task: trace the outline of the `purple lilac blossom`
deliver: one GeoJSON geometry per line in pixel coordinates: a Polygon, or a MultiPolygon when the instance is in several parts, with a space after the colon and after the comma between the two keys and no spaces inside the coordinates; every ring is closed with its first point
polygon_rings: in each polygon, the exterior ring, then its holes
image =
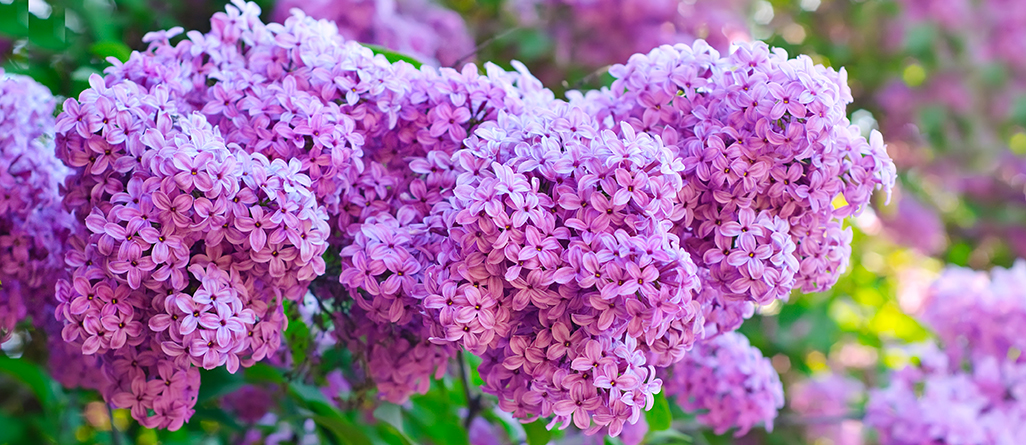
{"type": "MultiPolygon", "coordinates": [[[[275,144],[273,138],[259,139],[253,130],[274,128],[269,117],[303,120],[315,139],[322,130],[314,124],[332,108],[308,102],[320,96],[296,94],[296,81],[272,61],[284,41],[295,36],[259,23],[256,6],[240,4],[214,16],[210,35],[193,34],[173,47],[167,40],[174,32],[149,34],[150,49],[108,69],[106,77],[92,76],[89,88],[76,99],[68,99],[56,123],[58,156],[75,171],[65,183],[64,202],[84,227],[66,258],[73,277],[59,282],[57,317],[65,321],[63,337],[89,355],[100,355],[108,381],[102,393],[115,407],[128,408],[144,426],[177,429],[191,415],[200,383],[197,368],[225,366],[231,373],[277,351],[286,322],[281,301],[303,297],[311,280],[325,271],[322,254],[327,247],[327,214],[312,188],[326,182],[287,150],[299,151],[292,141],[275,144]],[[227,69],[247,61],[252,71],[227,69]]],[[[307,156],[324,151],[327,175],[348,167],[353,148],[333,129],[304,152],[307,156]]],[[[320,53],[342,50],[336,47],[318,47],[320,53]]]]}
{"type": "Polygon", "coordinates": [[[52,307],[53,283],[65,274],[61,259],[74,221],[60,209],[59,184],[69,172],[55,156],[53,138],[55,100],[47,88],[24,76],[7,74],[0,70],[0,342],[6,341],[19,321],[31,316],[35,325],[44,326],[52,307]]]}
{"type": "Polygon", "coordinates": [[[911,365],[892,374],[889,387],[871,390],[866,408],[865,424],[878,430],[881,445],[953,444],[979,444],[1012,445],[1026,442],[1026,408],[1023,401],[1026,397],[1026,365],[1017,360],[990,356],[974,360],[971,365],[961,365],[950,360],[947,354],[931,344],[917,352],[918,365],[911,365]]]}
{"type": "Polygon", "coordinates": [[[736,332],[730,332],[696,343],[694,348],[686,354],[683,360],[666,369],[663,374],[665,394],[669,397],[673,397],[685,412],[696,412],[698,421],[714,429],[716,434],[722,434],[736,427],[735,437],[743,436],[756,424],[763,423],[768,431],[772,431],[777,412],[784,404],[783,386],[769,359],[764,357],[758,349],[751,346],[745,336],[736,332]]]}
{"type": "Polygon", "coordinates": [[[897,198],[896,209],[890,208],[881,209],[878,214],[885,227],[885,233],[893,240],[913,248],[924,254],[930,255],[937,254],[943,251],[947,245],[947,241],[944,224],[937,213],[912,195],[903,193],[897,198]]]}
{"type": "Polygon", "coordinates": [[[274,21],[283,22],[289,18],[291,9],[297,8],[313,18],[330,20],[336,23],[343,38],[385,47],[434,65],[450,66],[474,51],[474,42],[462,17],[456,12],[445,8],[430,0],[287,0],[276,3],[272,16],[274,21]]]}
{"type": "MultiPolygon", "coordinates": [[[[879,40],[886,52],[872,57],[884,56],[887,60],[898,61],[913,71],[901,71],[876,88],[873,99],[881,112],[877,118],[892,147],[898,167],[917,180],[918,195],[924,206],[914,212],[921,218],[948,220],[947,231],[954,241],[980,246],[1012,240],[1006,244],[1014,256],[1026,255],[1020,224],[1002,217],[1010,211],[1021,212],[1026,206],[1022,168],[1012,173],[1008,160],[1022,157],[1009,150],[1009,128],[1018,128],[1016,107],[1026,96],[1026,57],[1021,49],[1026,37],[1026,3],[1014,0],[898,0],[896,15],[883,19],[887,35],[879,40]],[[952,196],[975,205],[978,220],[970,227],[961,227],[957,222],[958,216],[945,203],[952,196]],[[987,192],[977,193],[982,184],[987,192]]],[[[893,232],[905,231],[907,219],[897,218],[883,223],[893,232]]],[[[922,248],[921,237],[900,237],[898,242],[922,248]]]]}
{"type": "Polygon", "coordinates": [[[940,344],[926,344],[911,351],[914,363],[892,374],[889,386],[871,391],[864,422],[880,431],[881,444],[890,445],[953,443],[992,444],[1022,444],[1026,438],[1026,364],[1021,354],[1023,343],[1020,330],[1026,316],[1026,261],[1019,259],[1011,269],[995,268],[989,274],[950,266],[929,289],[920,318],[939,335],[940,344]]]}
{"type": "Polygon", "coordinates": [[[895,181],[895,167],[885,150],[881,134],[874,131],[867,142],[845,116],[845,106],[852,101],[844,69],[837,71],[814,64],[806,55],[788,60],[786,52],[761,44],[741,45],[726,58],[701,41],[692,46],[663,46],[646,55],[634,55],[626,65],[616,65],[609,71],[616,79],[610,89],[573,95],[614,131],[626,123],[632,131],[659,135],[678,160],[662,168],[679,168],[684,184],[667,199],[673,205],[671,230],[698,266],[703,285],[698,300],[703,304],[708,334],[733,330],[754,311],[753,305],[786,298],[794,287],[806,292],[823,290],[831,286],[848,265],[852,232],[840,224],[843,218],[860,213],[877,187],[889,192],[895,181]]]}

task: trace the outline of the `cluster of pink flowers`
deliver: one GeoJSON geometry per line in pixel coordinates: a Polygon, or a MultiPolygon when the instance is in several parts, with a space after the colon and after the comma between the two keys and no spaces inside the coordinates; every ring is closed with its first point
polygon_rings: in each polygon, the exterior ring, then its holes
{"type": "Polygon", "coordinates": [[[716,434],[723,434],[736,426],[735,437],[744,436],[755,424],[763,423],[768,431],[772,431],[777,412],[785,404],[782,384],[769,359],[765,358],[759,350],[751,346],[745,336],[735,332],[729,332],[695,344],[694,348],[686,354],[683,360],[668,368],[662,373],[666,395],[675,397],[678,404],[687,412],[696,412],[698,421],[713,428],[716,434]]]}
{"type": "MultiPolygon", "coordinates": [[[[327,214],[315,196],[309,167],[294,156],[270,160],[262,152],[280,153],[285,147],[246,132],[273,128],[268,116],[315,120],[301,111],[319,111],[324,105],[312,107],[294,92],[295,80],[289,76],[233,78],[213,62],[236,63],[249,55],[265,75],[275,73],[274,63],[266,59],[278,45],[273,34],[252,29],[259,11],[242,4],[214,17],[214,32],[170,46],[167,34],[151,36],[151,48],[108,70],[106,79],[94,76],[78,100],[68,99],[56,124],[58,156],[76,172],[65,181],[64,202],[85,228],[66,258],[73,277],[58,284],[58,317],[65,321],[63,340],[79,344],[86,355],[101,355],[108,382],[103,395],[118,408],[131,408],[133,416],[146,426],[176,428],[190,416],[200,382],[196,366],[208,369],[224,365],[231,373],[277,351],[286,322],[282,309],[283,300],[304,296],[311,281],[324,272],[323,253],[327,247],[327,214]],[[230,38],[249,40],[251,51],[239,53],[239,45],[224,46],[219,43],[230,38]],[[228,108],[243,110],[236,125],[219,113],[228,108]],[[276,91],[281,95],[256,98],[256,92],[276,91]],[[225,98],[224,91],[238,91],[238,96],[225,98]]],[[[348,167],[349,148],[325,154],[327,172],[348,167]]]]}
{"type": "Polygon", "coordinates": [[[285,22],[291,15],[291,9],[298,8],[311,17],[334,21],[339,29],[339,34],[346,39],[385,47],[433,65],[451,66],[461,59],[473,54],[474,42],[462,17],[456,12],[445,8],[429,0],[286,0],[276,3],[272,16],[274,21],[285,22]]]}
{"type": "Polygon", "coordinates": [[[792,288],[816,292],[830,287],[847,267],[852,231],[841,226],[842,219],[862,211],[875,187],[889,191],[895,180],[895,167],[885,151],[881,135],[874,131],[867,141],[845,116],[845,106],[852,101],[844,70],[836,71],[812,63],[805,55],[789,60],[785,52],[760,43],[742,46],[725,58],[700,41],[693,46],[661,46],[647,55],[634,55],[628,64],[615,66],[610,71],[616,79],[610,89],[589,93],[579,99],[613,128],[626,121],[635,131],[657,134],[672,151],[682,169],[683,186],[674,194],[673,232],[698,266],[704,283],[700,297],[711,332],[734,330],[753,309],[752,305],[786,298],[792,288]]]}
{"type": "Polygon", "coordinates": [[[726,50],[732,42],[751,40],[746,13],[753,3],[749,0],[699,0],[695,1],[663,0],[636,1],[630,0],[513,0],[509,6],[524,26],[542,29],[555,43],[555,61],[561,65],[576,65],[595,68],[622,62],[635,53],[643,53],[664,44],[689,43],[702,38],[717,49],[726,50]]]}
{"type": "Polygon", "coordinates": [[[68,236],[73,225],[67,215],[61,212],[58,186],[68,171],[54,156],[53,137],[54,118],[52,112],[55,102],[49,90],[25,76],[6,74],[0,69],[0,342],[6,341],[13,332],[17,322],[31,315],[35,325],[44,327],[54,294],[53,284],[64,272],[62,257],[68,236]]]}
{"type": "Polygon", "coordinates": [[[866,410],[866,423],[879,431],[882,443],[898,445],[928,443],[1019,444],[1026,440],[1026,361],[1019,352],[1023,346],[1020,330],[1026,311],[1026,261],[1020,260],[1010,269],[995,268],[989,274],[954,267],[947,269],[930,290],[921,317],[938,335],[942,347],[928,344],[913,351],[913,364],[893,374],[888,387],[871,391],[866,410]]]}

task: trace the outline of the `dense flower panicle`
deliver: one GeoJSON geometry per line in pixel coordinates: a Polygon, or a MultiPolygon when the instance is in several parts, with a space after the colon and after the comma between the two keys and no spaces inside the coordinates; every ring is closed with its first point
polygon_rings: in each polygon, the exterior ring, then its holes
{"type": "Polygon", "coordinates": [[[609,71],[616,79],[610,89],[574,96],[589,107],[605,125],[616,132],[626,122],[633,131],[657,134],[676,157],[684,184],[674,197],[673,230],[706,277],[701,296],[707,318],[721,330],[733,330],[753,304],[786,298],[792,288],[815,292],[830,287],[847,267],[852,231],[842,226],[841,219],[862,211],[875,187],[889,191],[895,180],[895,168],[885,151],[881,135],[874,131],[867,141],[845,117],[845,106],[852,101],[844,70],[836,71],[815,64],[805,55],[789,60],[785,51],[761,44],[741,45],[726,58],[701,41],[692,46],[663,46],[646,55],[634,55],[626,65],[616,65],[609,71]]]}
{"type": "MultiPolygon", "coordinates": [[[[296,81],[267,60],[291,33],[261,24],[253,5],[240,4],[214,16],[210,36],[194,33],[174,47],[167,40],[173,32],[148,36],[151,49],[109,69],[106,79],[94,76],[78,100],[69,98],[57,123],[59,157],[77,171],[67,182],[64,201],[86,228],[67,260],[74,276],[58,287],[58,317],[65,320],[64,339],[81,345],[83,353],[101,355],[110,382],[103,394],[116,406],[130,409],[143,425],[176,428],[190,416],[198,389],[198,365],[208,369],[225,365],[231,373],[277,351],[286,322],[281,301],[303,297],[311,280],[325,271],[323,258],[329,230],[326,212],[313,188],[330,181],[317,175],[295,145],[253,131],[273,129],[271,118],[282,124],[280,132],[292,130],[294,116],[308,124],[311,141],[306,156],[322,156],[333,187],[349,168],[356,139],[333,131],[324,136],[316,121],[325,105],[316,95],[296,93],[296,81]],[[229,68],[249,61],[255,72],[229,68]],[[224,96],[229,89],[238,96],[224,96]]],[[[319,48],[321,53],[344,53],[340,45],[319,48]]]]}
{"type": "Polygon", "coordinates": [[[37,326],[43,326],[52,307],[53,283],[64,271],[61,259],[73,222],[67,214],[61,211],[58,187],[68,171],[55,156],[53,145],[53,116],[54,98],[46,88],[25,76],[6,74],[0,69],[0,342],[6,341],[19,321],[30,315],[37,326]]]}
{"type": "Polygon", "coordinates": [[[284,22],[291,16],[290,9],[297,8],[313,18],[335,21],[339,29],[339,34],[346,39],[385,47],[434,65],[451,66],[474,51],[474,41],[468,32],[466,24],[458,13],[440,6],[432,0],[289,0],[276,3],[272,16],[274,21],[284,22]]]}
{"type": "Polygon", "coordinates": [[[554,40],[555,61],[561,65],[576,65],[595,68],[622,62],[635,53],[644,53],[663,44],[690,43],[697,39],[704,39],[719,50],[726,50],[732,42],[752,40],[745,14],[753,2],[746,0],[699,0],[695,1],[663,0],[636,1],[630,0],[514,0],[508,5],[524,26],[540,28],[554,40]]]}
{"type": "Polygon", "coordinates": [[[866,423],[878,430],[883,444],[958,443],[987,444],[1017,444],[1026,441],[1026,363],[1019,352],[1023,346],[1020,331],[1026,311],[1026,294],[1023,290],[1026,283],[1026,261],[1019,259],[1011,269],[994,268],[989,274],[956,267],[948,268],[931,287],[925,301],[921,319],[938,334],[940,345],[929,344],[912,351],[916,360],[909,366],[893,374],[888,387],[871,391],[866,410],[866,423]]]}
{"type": "Polygon", "coordinates": [[[788,404],[792,411],[806,418],[837,419],[831,422],[813,423],[805,426],[804,435],[810,443],[825,440],[837,445],[861,445],[863,442],[861,421],[843,418],[849,415],[850,407],[864,398],[865,388],[861,381],[836,373],[829,373],[814,376],[806,380],[800,381],[789,387],[787,392],[788,404]]]}
{"type": "MultiPolygon", "coordinates": [[[[654,368],[678,362],[695,339],[701,336],[698,304],[693,300],[700,285],[695,264],[670,232],[668,198],[681,183],[678,173],[660,167],[672,163],[672,155],[657,138],[627,130],[622,138],[611,131],[597,132],[599,124],[579,108],[550,98],[547,106],[533,106],[520,116],[501,115],[497,121],[483,124],[453,157],[460,160],[452,204],[451,247],[457,258],[440,271],[441,285],[429,286],[430,300],[446,330],[445,338],[486,357],[484,391],[498,395],[501,405],[523,419],[553,416],[553,423],[594,431],[604,428],[616,436],[626,423],[634,423],[660,386],[654,368]]],[[[545,102],[544,96],[535,95],[524,100],[545,102]]]]}
{"type": "Polygon", "coordinates": [[[697,420],[713,428],[716,434],[722,434],[733,428],[737,428],[735,437],[743,436],[756,424],[763,423],[768,431],[772,431],[773,423],[778,411],[784,405],[784,396],[781,382],[769,359],[762,356],[761,352],[750,345],[746,336],[732,331],[698,343],[681,361],[664,371],[663,377],[666,396],[673,396],[684,411],[698,413],[697,420]]]}

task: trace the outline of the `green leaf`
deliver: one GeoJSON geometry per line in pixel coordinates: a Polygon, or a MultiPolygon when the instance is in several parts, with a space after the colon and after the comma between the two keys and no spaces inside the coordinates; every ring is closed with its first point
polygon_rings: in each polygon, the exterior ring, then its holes
{"type": "Polygon", "coordinates": [[[313,386],[301,383],[294,382],[288,385],[289,394],[303,406],[315,413],[311,418],[318,424],[333,434],[340,443],[351,445],[372,445],[371,439],[349,420],[342,416],[341,412],[329,401],[319,389],[313,386]]]}
{"type": "Polygon", "coordinates": [[[25,422],[21,419],[17,419],[0,414],[0,444],[9,444],[24,443],[25,435],[25,422]]]}
{"type": "Polygon", "coordinates": [[[360,44],[372,50],[376,54],[384,55],[387,60],[391,63],[395,63],[399,61],[403,61],[409,63],[419,69],[424,63],[411,56],[397,52],[381,46],[372,44],[362,43],[360,44]]]}
{"type": "Polygon", "coordinates": [[[651,410],[646,412],[646,420],[649,426],[649,431],[657,431],[668,430],[672,424],[672,416],[669,403],[662,392],[654,395],[654,404],[651,410]]]}
{"type": "Polygon", "coordinates": [[[308,355],[311,334],[310,329],[302,320],[298,312],[298,306],[290,301],[285,301],[286,305],[285,310],[289,317],[288,327],[284,333],[288,345],[292,354],[293,363],[300,364],[305,363],[308,355]]]}
{"type": "Polygon", "coordinates": [[[280,384],[286,382],[282,370],[264,363],[255,363],[252,367],[246,368],[243,375],[246,382],[253,383],[265,383],[280,384]]]}
{"type": "Polygon", "coordinates": [[[339,416],[317,415],[310,417],[318,424],[334,435],[340,443],[348,445],[373,445],[373,442],[361,431],[350,422],[339,416]]]}
{"type": "Polygon", "coordinates": [[[57,7],[53,7],[50,16],[45,19],[41,19],[30,13],[28,19],[28,32],[29,42],[41,48],[52,51],[59,52],[64,51],[69,45],[66,34],[68,31],[64,24],[65,18],[63,9],[57,7]]]}
{"type": "Polygon", "coordinates": [[[650,445],[687,445],[694,442],[693,438],[681,432],[670,429],[669,430],[657,431],[651,431],[646,435],[644,443],[650,445]]]}
{"type": "Polygon", "coordinates": [[[543,445],[548,444],[553,434],[546,428],[544,420],[540,419],[531,423],[523,425],[527,438],[527,443],[530,445],[543,445]]]}
{"type": "Polygon", "coordinates": [[[201,380],[201,385],[197,399],[199,403],[215,399],[235,391],[245,384],[241,374],[231,374],[223,367],[219,367],[211,370],[200,370],[201,380]]]}
{"type": "Polygon", "coordinates": [[[26,385],[33,393],[44,408],[50,409],[55,407],[54,405],[57,401],[57,387],[55,383],[41,367],[24,359],[14,359],[0,355],[0,371],[7,374],[26,385]]]}
{"type": "Polygon", "coordinates": [[[376,431],[379,437],[390,445],[414,445],[414,442],[411,440],[396,427],[388,423],[381,422],[376,425],[376,431]]]}
{"type": "Polygon", "coordinates": [[[106,60],[109,57],[114,57],[123,62],[128,60],[131,54],[131,49],[126,45],[119,41],[102,41],[93,44],[90,48],[90,52],[102,60],[106,60]]]}
{"type": "Polygon", "coordinates": [[[28,9],[27,2],[20,1],[16,1],[10,4],[4,4],[0,3],[0,35],[19,38],[28,36],[28,9]]]}

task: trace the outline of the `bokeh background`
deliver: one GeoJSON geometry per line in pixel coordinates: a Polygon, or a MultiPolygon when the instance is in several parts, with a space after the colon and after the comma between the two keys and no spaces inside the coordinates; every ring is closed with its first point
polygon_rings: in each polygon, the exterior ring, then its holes
{"type": "MultiPolygon", "coordinates": [[[[296,7],[315,17],[335,20],[344,37],[390,49],[432,66],[455,66],[474,61],[492,61],[510,70],[518,59],[556,93],[608,86],[608,67],[661,44],[690,43],[699,37],[724,52],[732,41],[761,40],[824,65],[845,68],[854,99],[849,118],[865,132],[879,128],[898,168],[899,182],[890,203],[879,202],[849,223],[855,232],[850,269],[828,293],[794,294],[788,302],[763,306],[740,330],[771,362],[783,381],[787,400],[771,432],[759,427],[742,436],[714,434],[675,404],[664,401],[646,419],[652,427],[617,439],[585,438],[570,432],[545,432],[542,423],[519,425],[484,398],[482,413],[469,427],[461,423],[469,400],[458,378],[434,381],[429,391],[403,406],[375,402],[362,388],[351,387],[342,373],[351,357],[315,332],[316,320],[292,324],[286,333],[287,359],[259,365],[233,376],[221,369],[205,372],[196,417],[175,433],[142,428],[123,410],[109,410],[94,390],[65,388],[47,369],[61,365],[61,352],[26,321],[0,352],[0,444],[73,443],[316,443],[345,436],[349,428],[368,429],[383,443],[490,444],[555,441],[563,443],[828,444],[876,444],[881,436],[864,423],[868,388],[886,386],[894,371],[919,362],[916,348],[937,336],[921,322],[931,284],[946,265],[983,269],[1012,266],[1026,251],[1026,2],[1015,0],[597,0],[260,0],[264,21],[281,21],[296,7]],[[336,404],[347,416],[334,424],[318,417],[323,404],[336,404]]],[[[223,1],[84,0],[80,1],[0,0],[0,60],[5,71],[29,75],[60,96],[73,97],[88,86],[88,76],[108,67],[108,56],[125,61],[133,50],[144,50],[143,34],[176,26],[207,31],[211,14],[224,9],[223,1]]],[[[303,305],[293,305],[291,314],[303,314],[303,305]]],[[[470,381],[482,383],[471,365],[470,381]]]]}

